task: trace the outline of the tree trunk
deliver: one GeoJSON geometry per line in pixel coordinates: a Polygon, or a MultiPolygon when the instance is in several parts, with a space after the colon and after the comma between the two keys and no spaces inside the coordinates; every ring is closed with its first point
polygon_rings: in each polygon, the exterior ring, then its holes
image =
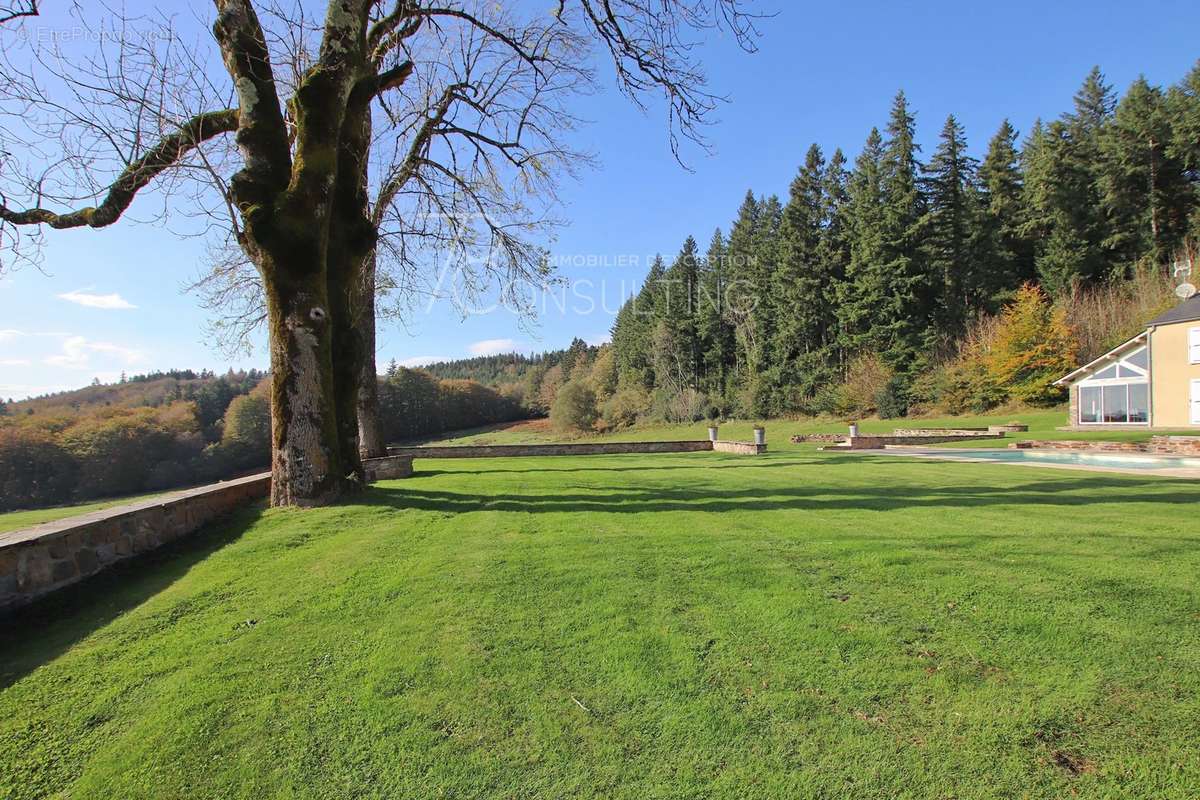
{"type": "Polygon", "coordinates": [[[271,505],[317,506],[333,502],[345,492],[348,484],[337,441],[336,407],[331,364],[330,316],[323,269],[289,270],[287,280],[279,279],[278,272],[269,262],[263,269],[270,335],[272,440],[273,445],[271,505]]]}
{"type": "Polygon", "coordinates": [[[358,330],[362,348],[360,368],[358,376],[358,397],[357,414],[359,449],[362,458],[372,458],[386,455],[386,449],[379,423],[378,379],[376,358],[375,301],[375,281],[376,257],[373,250],[364,263],[360,283],[360,296],[358,304],[358,330]]]}

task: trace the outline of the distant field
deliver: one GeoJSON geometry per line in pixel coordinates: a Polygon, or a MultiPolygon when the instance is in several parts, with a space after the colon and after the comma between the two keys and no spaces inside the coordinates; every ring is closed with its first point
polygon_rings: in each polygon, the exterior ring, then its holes
{"type": "MultiPolygon", "coordinates": [[[[1133,798],[1194,800],[1200,781],[1200,534],[1197,483],[1154,478],[822,452],[785,445],[760,458],[715,454],[420,461],[414,478],[377,485],[351,504],[309,511],[249,509],[210,534],[52,601],[0,635],[0,798],[617,798],[1133,798]]],[[[775,442],[789,429],[772,423],[775,442]]]]}
{"type": "Polygon", "coordinates": [[[165,493],[159,492],[82,503],[75,505],[61,506],[43,509],[15,511],[11,512],[0,512],[0,534],[43,523],[148,499],[165,493]]]}
{"type": "MultiPolygon", "coordinates": [[[[973,415],[953,417],[920,417],[885,420],[870,418],[859,422],[862,432],[889,433],[896,427],[979,427],[1016,421],[1030,425],[1029,433],[1009,434],[1009,440],[1032,439],[1101,439],[1119,441],[1145,441],[1151,435],[1149,431],[1127,430],[1062,431],[1055,430],[1066,423],[1066,407],[1054,409],[1021,410],[979,416],[973,415]]],[[[509,444],[562,441],[564,437],[553,430],[547,420],[530,420],[457,433],[422,443],[439,444],[509,444]]],[[[664,425],[643,427],[612,433],[583,437],[579,440],[610,440],[617,441],[691,439],[706,438],[707,422],[688,425],[664,425]]],[[[766,420],[768,445],[774,448],[787,447],[792,435],[810,433],[845,432],[848,424],[838,420],[766,420]]],[[[735,420],[721,423],[720,437],[727,439],[750,439],[754,420],[735,420]]],[[[965,443],[965,446],[996,446],[996,444],[965,443]]]]}

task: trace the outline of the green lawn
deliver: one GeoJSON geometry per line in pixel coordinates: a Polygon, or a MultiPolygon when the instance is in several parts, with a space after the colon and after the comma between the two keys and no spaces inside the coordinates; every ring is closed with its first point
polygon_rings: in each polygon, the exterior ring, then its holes
{"type": "Polygon", "coordinates": [[[1189,798],[1200,784],[1200,526],[1195,523],[1200,484],[1155,478],[781,449],[758,458],[713,454],[417,462],[416,477],[378,485],[353,504],[307,512],[250,510],[182,549],[117,573],[41,608],[0,640],[0,798],[412,797],[479,798],[1189,798]]]}
{"type": "MultiPolygon", "coordinates": [[[[1056,429],[1066,424],[1067,413],[1064,407],[1052,409],[1026,409],[975,416],[906,418],[883,420],[872,418],[860,421],[860,429],[865,433],[890,433],[896,427],[983,427],[1017,421],[1030,425],[1027,433],[1009,434],[1008,440],[1037,439],[1100,439],[1122,441],[1146,441],[1152,433],[1142,430],[1108,430],[1060,431],[1056,429]]],[[[427,443],[448,444],[512,444],[563,441],[563,437],[544,426],[534,430],[518,422],[515,426],[497,426],[454,433],[427,443]]],[[[768,445],[785,446],[792,435],[808,433],[845,433],[848,425],[840,420],[823,419],[779,420],[763,421],[767,431],[768,445]]],[[[691,425],[659,426],[640,428],[595,436],[578,437],[580,441],[605,440],[661,440],[706,438],[706,422],[691,425]]],[[[754,421],[737,420],[721,423],[720,436],[724,439],[750,439],[754,421]]],[[[1002,446],[990,441],[983,446],[1002,446]]],[[[978,443],[967,443],[967,446],[982,446],[978,443]]]]}
{"type": "Polygon", "coordinates": [[[31,510],[25,510],[0,513],[0,534],[47,522],[148,499],[163,493],[158,492],[90,502],[73,505],[31,510]]]}

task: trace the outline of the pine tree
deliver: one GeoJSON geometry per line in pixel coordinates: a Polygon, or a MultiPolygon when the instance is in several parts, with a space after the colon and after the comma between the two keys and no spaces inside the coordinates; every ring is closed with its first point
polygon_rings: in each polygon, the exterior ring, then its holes
{"type": "Polygon", "coordinates": [[[1091,167],[1082,163],[1081,153],[1064,122],[1056,121],[1045,127],[1038,121],[1029,135],[1022,152],[1022,164],[1025,176],[1024,188],[1026,220],[1021,231],[1035,243],[1035,264],[1039,282],[1053,297],[1066,296],[1077,284],[1098,282],[1106,270],[1094,220],[1095,196],[1091,167]]]}
{"type": "Polygon", "coordinates": [[[733,360],[733,333],[724,313],[728,275],[728,251],[722,232],[718,228],[714,233],[700,268],[700,288],[697,299],[697,328],[702,354],[701,364],[702,386],[707,393],[726,396],[729,388],[727,382],[733,360]]]}
{"type": "Polygon", "coordinates": [[[834,372],[842,367],[844,360],[841,344],[842,335],[838,310],[850,258],[849,222],[847,212],[849,200],[847,160],[839,147],[830,158],[826,169],[823,190],[823,223],[818,253],[828,279],[822,291],[823,325],[821,336],[827,380],[832,380],[834,372]]]}
{"type": "Polygon", "coordinates": [[[742,342],[747,338],[748,326],[753,324],[751,312],[757,300],[755,281],[757,277],[757,235],[761,217],[760,201],[748,190],[739,208],[737,217],[731,228],[727,249],[727,288],[725,294],[724,312],[728,325],[735,335],[732,365],[736,381],[745,371],[745,348],[742,342]]]}
{"type": "Polygon", "coordinates": [[[840,329],[840,349],[851,355],[870,344],[874,335],[875,317],[884,304],[886,288],[882,268],[884,258],[883,177],[882,173],[883,141],[878,129],[873,128],[855,162],[855,167],[847,182],[847,199],[845,215],[849,245],[849,259],[846,271],[846,279],[839,294],[838,312],[840,329]]]}
{"type": "Polygon", "coordinates": [[[924,206],[918,187],[918,146],[915,142],[915,119],[909,111],[904,93],[900,91],[894,101],[887,130],[888,136],[881,167],[883,198],[883,252],[882,277],[884,284],[884,296],[872,336],[886,362],[896,371],[904,373],[914,368],[933,324],[938,288],[937,283],[930,274],[921,246],[921,224],[924,214],[924,206]]]}
{"type": "Polygon", "coordinates": [[[772,383],[772,411],[777,413],[795,410],[796,404],[784,397],[790,387],[799,386],[803,395],[812,394],[816,378],[824,376],[819,357],[815,360],[811,355],[822,352],[827,326],[826,289],[831,280],[822,257],[821,247],[826,211],[826,167],[821,149],[815,144],[809,148],[804,163],[791,183],[788,202],[783,210],[778,243],[778,263],[771,282],[771,298],[777,309],[771,343],[772,369],[767,371],[772,383]]]}
{"type": "Polygon", "coordinates": [[[748,379],[747,385],[753,398],[752,412],[764,413],[765,396],[759,397],[756,393],[760,391],[758,383],[763,371],[771,365],[770,343],[780,309],[771,290],[779,259],[779,234],[783,216],[783,207],[778,197],[772,195],[758,202],[760,210],[755,231],[753,256],[749,276],[755,300],[750,309],[750,320],[753,331],[752,337],[743,340],[744,356],[748,379]]]}
{"type": "Polygon", "coordinates": [[[979,248],[980,199],[976,181],[977,162],[966,153],[965,133],[952,114],[947,119],[941,132],[939,145],[923,172],[923,186],[927,208],[923,236],[927,266],[933,278],[940,283],[937,318],[944,334],[958,335],[971,312],[979,308],[985,295],[976,260],[979,248]]]}
{"type": "Polygon", "coordinates": [[[987,310],[993,312],[1008,299],[1016,288],[1035,277],[1032,243],[1021,233],[1024,222],[1023,187],[1024,181],[1015,144],[1017,133],[1006,119],[991,140],[978,174],[983,206],[979,254],[979,286],[987,310]]]}
{"type": "MultiPolygon", "coordinates": [[[[1200,180],[1200,60],[1183,80],[1168,91],[1167,104],[1172,132],[1168,152],[1169,156],[1181,164],[1194,193],[1200,180]]],[[[1190,215],[1188,235],[1194,239],[1200,239],[1200,205],[1190,215]]]]}
{"type": "Polygon", "coordinates": [[[1103,242],[1105,250],[1113,254],[1118,266],[1131,265],[1140,260],[1156,266],[1167,260],[1186,234],[1188,217],[1195,203],[1195,196],[1188,183],[1182,163],[1174,157],[1169,147],[1172,139],[1171,120],[1164,93],[1139,76],[1121,100],[1111,121],[1106,127],[1100,142],[1103,159],[1103,171],[1099,185],[1108,234],[1103,242]]]}
{"type": "Polygon", "coordinates": [[[648,389],[654,385],[654,375],[651,348],[651,334],[659,306],[665,268],[661,256],[656,256],[639,292],[626,301],[618,313],[611,331],[613,347],[621,383],[648,389]]]}
{"type": "Polygon", "coordinates": [[[689,387],[697,388],[699,384],[700,364],[701,359],[697,319],[697,299],[699,288],[699,258],[697,245],[693,237],[689,236],[669,269],[665,272],[658,316],[666,324],[674,352],[666,355],[677,365],[677,371],[689,387]]]}

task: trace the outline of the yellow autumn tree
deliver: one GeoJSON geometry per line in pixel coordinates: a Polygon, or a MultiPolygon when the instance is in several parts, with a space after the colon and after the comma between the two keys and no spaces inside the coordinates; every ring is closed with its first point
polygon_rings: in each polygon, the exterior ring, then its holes
{"type": "Polygon", "coordinates": [[[999,386],[1010,398],[1033,405],[1052,405],[1065,399],[1065,391],[1052,383],[1075,366],[1076,342],[1064,312],[1054,307],[1044,292],[1037,285],[1025,284],[1018,292],[1012,303],[1004,309],[991,347],[987,364],[988,371],[999,386]]]}

